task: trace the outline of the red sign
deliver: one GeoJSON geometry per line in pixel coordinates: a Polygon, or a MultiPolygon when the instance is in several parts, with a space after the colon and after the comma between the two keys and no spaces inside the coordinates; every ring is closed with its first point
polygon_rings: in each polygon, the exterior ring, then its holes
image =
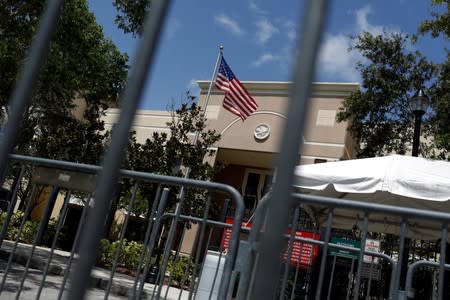
{"type": "MultiPolygon", "coordinates": [[[[291,266],[297,266],[297,265],[301,268],[306,268],[309,266],[313,265],[318,255],[318,246],[308,243],[297,241],[294,240],[292,248],[290,263],[291,266]]],[[[228,228],[225,228],[222,235],[221,246],[222,249],[228,249],[230,240],[232,232],[232,227],[228,228]]],[[[296,231],[295,236],[300,238],[308,238],[316,240],[320,240],[320,235],[316,233],[304,231],[296,231]]],[[[251,223],[242,222],[241,227],[249,229],[253,226],[251,223]]],[[[287,260],[289,247],[288,246],[282,258],[286,261],[287,260]]],[[[227,217],[225,222],[228,224],[233,224],[233,220],[231,217],[227,217]]],[[[286,233],[286,234],[290,235],[291,231],[289,228],[286,233]]]]}
{"type": "MultiPolygon", "coordinates": [[[[225,228],[222,235],[221,245],[221,249],[226,249],[229,247],[229,243],[231,238],[232,231],[232,227],[228,227],[230,228],[225,228]]],[[[249,229],[251,229],[252,224],[251,223],[243,222],[241,225],[241,227],[249,229]]],[[[229,217],[227,217],[225,223],[227,224],[231,224],[231,226],[234,222],[233,218],[229,217]]]]}
{"type": "MultiPolygon", "coordinates": [[[[290,262],[291,266],[297,266],[297,265],[301,268],[306,268],[314,264],[316,259],[318,255],[318,246],[310,243],[302,242],[294,240],[292,247],[290,262]]],[[[320,240],[320,234],[311,232],[303,231],[296,231],[295,237],[302,238],[307,238],[316,240],[320,240]]],[[[290,249],[288,241],[288,245],[282,259],[287,260],[288,256],[288,250],[290,249]]],[[[290,235],[291,231],[292,230],[288,229],[286,234],[290,235]]]]}

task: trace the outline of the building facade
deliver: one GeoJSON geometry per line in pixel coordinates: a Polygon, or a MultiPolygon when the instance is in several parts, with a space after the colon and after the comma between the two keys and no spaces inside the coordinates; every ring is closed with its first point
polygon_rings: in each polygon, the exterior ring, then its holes
{"type": "MultiPolygon", "coordinates": [[[[224,109],[221,105],[225,94],[213,86],[208,98],[210,81],[197,81],[200,90],[199,105],[206,109],[207,125],[209,129],[214,129],[221,134],[221,140],[215,145],[216,155],[208,160],[211,164],[220,163],[225,166],[224,170],[213,180],[233,186],[244,196],[247,217],[252,213],[258,202],[269,189],[273,179],[273,165],[279,149],[288,103],[289,90],[291,86],[291,82],[273,82],[243,81],[242,83],[257,102],[259,108],[250,117],[243,121],[237,116],[224,109]]],[[[354,145],[347,129],[348,122],[336,123],[336,115],[344,98],[360,87],[357,83],[313,83],[308,113],[305,122],[305,129],[298,158],[298,164],[308,164],[350,159],[355,157],[354,145]]],[[[133,127],[138,141],[143,142],[156,131],[167,131],[166,123],[171,120],[171,112],[141,110],[136,113],[133,127]]],[[[117,109],[111,109],[104,120],[108,130],[121,112],[117,109]]]]}

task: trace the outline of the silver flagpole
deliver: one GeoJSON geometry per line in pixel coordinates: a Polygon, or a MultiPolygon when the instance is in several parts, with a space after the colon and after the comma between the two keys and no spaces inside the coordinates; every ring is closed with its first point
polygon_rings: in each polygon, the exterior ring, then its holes
{"type": "Polygon", "coordinates": [[[219,64],[223,55],[223,51],[224,47],[225,46],[221,45],[219,47],[219,52],[214,70],[212,78],[210,82],[210,83],[207,94],[205,99],[205,103],[203,109],[203,117],[206,117],[206,110],[209,103],[210,96],[213,84],[215,81],[218,71],[219,64]]]}
{"type": "MultiPolygon", "coordinates": [[[[206,117],[207,105],[208,107],[212,87],[214,83],[218,72],[219,64],[221,60],[222,59],[224,46],[220,44],[219,49],[219,53],[217,58],[216,63],[211,81],[209,86],[204,105],[202,109],[202,118],[205,119],[206,117]]],[[[197,131],[193,141],[193,145],[195,145],[198,141],[200,135],[200,131],[197,131]]],[[[190,167],[187,167],[186,170],[184,178],[188,178],[189,176],[190,171],[190,167]]],[[[184,190],[182,186],[181,193],[180,192],[181,196],[183,191],[184,190]]]]}
{"type": "MultiPolygon", "coordinates": [[[[178,197],[178,203],[176,204],[175,213],[173,220],[170,226],[168,235],[167,240],[167,244],[172,249],[176,228],[176,224],[178,224],[181,212],[181,209],[183,205],[185,196],[185,187],[186,186],[182,185],[179,192],[178,197]]],[[[209,100],[212,87],[214,81],[217,74],[218,70],[219,63],[222,57],[223,46],[221,45],[219,48],[219,52],[214,71],[213,76],[211,80],[203,109],[202,116],[203,120],[206,116],[206,111],[209,100]]],[[[200,131],[197,131],[193,141],[192,145],[195,146],[198,140],[200,135],[200,131]]],[[[186,180],[189,176],[191,169],[188,165],[185,170],[184,177],[186,180]]]]}

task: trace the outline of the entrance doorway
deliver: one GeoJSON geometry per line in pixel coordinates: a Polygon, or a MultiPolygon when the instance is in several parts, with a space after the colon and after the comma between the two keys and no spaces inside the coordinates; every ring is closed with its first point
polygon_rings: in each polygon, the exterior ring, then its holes
{"type": "Polygon", "coordinates": [[[245,173],[242,186],[242,193],[245,207],[244,218],[244,222],[250,219],[252,215],[258,204],[258,202],[266,193],[270,191],[273,181],[273,175],[270,170],[252,169],[245,169],[245,173]]]}

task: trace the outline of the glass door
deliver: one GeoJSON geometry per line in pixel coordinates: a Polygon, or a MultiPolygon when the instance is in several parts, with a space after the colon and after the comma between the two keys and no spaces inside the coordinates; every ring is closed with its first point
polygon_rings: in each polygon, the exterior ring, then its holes
{"type": "Polygon", "coordinates": [[[273,180],[273,176],[269,170],[250,169],[246,169],[242,186],[242,192],[245,208],[244,216],[244,220],[250,219],[253,213],[257,206],[259,200],[270,190],[273,180]]]}

